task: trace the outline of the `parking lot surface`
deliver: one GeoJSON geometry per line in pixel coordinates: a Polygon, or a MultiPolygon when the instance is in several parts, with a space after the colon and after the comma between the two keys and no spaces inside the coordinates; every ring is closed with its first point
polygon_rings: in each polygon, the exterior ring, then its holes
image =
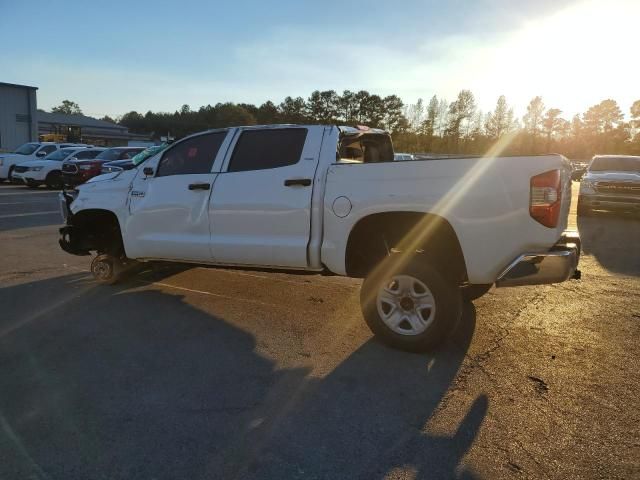
{"type": "Polygon", "coordinates": [[[360,281],[336,277],[181,266],[154,266],[120,286],[96,286],[88,272],[90,258],[69,256],[57,246],[58,210],[55,192],[2,184],[0,194],[0,479],[59,479],[360,478],[365,479],[640,478],[640,375],[640,219],[601,214],[577,221],[583,239],[582,280],[551,286],[493,290],[466,308],[463,320],[447,343],[435,353],[419,355],[392,350],[375,341],[361,318],[358,300],[360,281]]]}

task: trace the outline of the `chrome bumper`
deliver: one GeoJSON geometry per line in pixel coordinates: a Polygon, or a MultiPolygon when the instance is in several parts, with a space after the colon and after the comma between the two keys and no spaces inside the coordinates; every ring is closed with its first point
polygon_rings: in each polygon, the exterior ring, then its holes
{"type": "Polygon", "coordinates": [[[567,232],[549,252],[541,253],[525,253],[516,258],[498,277],[495,287],[507,287],[531,285],[550,284],[563,282],[571,278],[580,279],[580,272],[578,266],[581,248],[581,244],[577,232],[567,232]]]}

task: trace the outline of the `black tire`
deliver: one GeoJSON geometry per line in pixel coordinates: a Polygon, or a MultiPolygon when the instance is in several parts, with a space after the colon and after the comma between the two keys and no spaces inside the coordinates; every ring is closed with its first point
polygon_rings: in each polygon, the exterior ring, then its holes
{"type": "Polygon", "coordinates": [[[472,301],[477,299],[485,295],[491,288],[494,284],[470,284],[461,288],[461,293],[464,300],[468,301],[472,301]]]}
{"type": "MultiPolygon", "coordinates": [[[[459,287],[447,279],[434,268],[427,264],[425,259],[418,255],[405,266],[394,268],[393,256],[387,258],[383,265],[373,271],[363,282],[360,299],[364,318],[371,331],[385,344],[398,349],[413,352],[423,352],[432,349],[441,343],[461,318],[462,310],[462,298],[459,287]],[[415,334],[408,330],[403,330],[402,324],[414,325],[407,320],[403,320],[393,329],[384,321],[381,315],[384,311],[385,300],[378,297],[385,285],[393,285],[396,278],[406,278],[418,280],[415,285],[425,285],[430,292],[434,307],[433,312],[428,308],[422,309],[428,311],[430,320],[424,321],[424,311],[418,314],[422,325],[426,324],[426,329],[415,334]]],[[[412,295],[400,294],[401,298],[397,307],[400,316],[416,310],[405,309],[401,302],[412,295]]]]}
{"type": "Polygon", "coordinates": [[[60,171],[51,171],[47,176],[45,180],[46,186],[51,189],[62,189],[63,183],[62,175],[60,171]]]}

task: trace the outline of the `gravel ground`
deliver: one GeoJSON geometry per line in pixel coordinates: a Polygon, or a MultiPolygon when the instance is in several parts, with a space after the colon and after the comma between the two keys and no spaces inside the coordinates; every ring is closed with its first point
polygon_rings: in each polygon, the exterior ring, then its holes
{"type": "Polygon", "coordinates": [[[122,286],[96,286],[87,273],[89,258],[66,255],[57,245],[56,193],[0,184],[0,243],[4,255],[0,273],[0,479],[15,479],[388,478],[497,479],[640,478],[640,394],[638,371],[640,320],[640,220],[609,215],[580,219],[578,225],[584,242],[583,279],[553,286],[493,290],[466,308],[464,319],[447,344],[432,354],[416,355],[390,350],[374,340],[364,324],[358,306],[359,281],[339,277],[165,266],[146,271],[122,286]]]}

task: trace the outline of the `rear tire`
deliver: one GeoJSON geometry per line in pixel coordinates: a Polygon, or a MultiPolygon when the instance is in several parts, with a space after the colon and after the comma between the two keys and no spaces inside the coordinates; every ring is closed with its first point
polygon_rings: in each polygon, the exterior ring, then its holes
{"type": "Polygon", "coordinates": [[[431,349],[440,344],[461,318],[462,310],[462,297],[459,287],[448,280],[432,266],[425,264],[426,259],[418,255],[403,267],[395,266],[394,256],[389,257],[364,280],[361,291],[361,306],[365,321],[373,333],[384,343],[395,348],[412,352],[423,352],[431,349]]]}

